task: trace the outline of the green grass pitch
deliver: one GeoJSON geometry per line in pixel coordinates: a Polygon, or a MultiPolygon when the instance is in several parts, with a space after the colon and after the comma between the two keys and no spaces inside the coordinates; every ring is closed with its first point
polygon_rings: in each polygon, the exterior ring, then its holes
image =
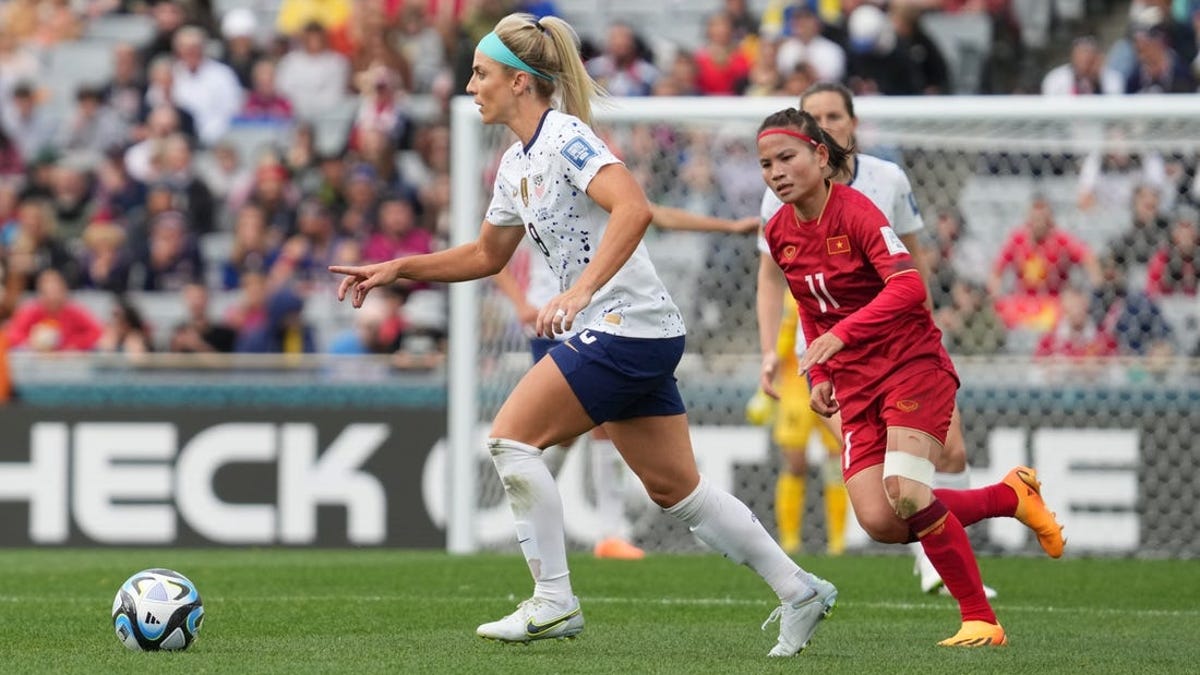
{"type": "Polygon", "coordinates": [[[764,656],[775,640],[775,625],[765,632],[758,628],[773,607],[772,595],[753,573],[712,555],[652,556],[641,562],[599,561],[583,555],[573,557],[573,583],[582,600],[587,628],[577,640],[503,646],[474,637],[475,625],[508,613],[532,588],[522,560],[512,554],[451,557],[441,553],[374,550],[0,550],[0,671],[7,673],[489,673],[941,673],[1163,673],[1200,671],[1200,561],[1014,558],[981,560],[985,579],[1002,593],[994,605],[1010,636],[1009,648],[959,651],[934,646],[957,629],[957,613],[950,599],[919,595],[906,557],[800,558],[802,564],[839,585],[840,603],[804,653],[794,659],[770,660],[764,656]],[[133,653],[118,644],[108,615],[119,583],[138,569],[161,566],[178,570],[197,582],[207,614],[198,642],[185,653],[133,653]]]}

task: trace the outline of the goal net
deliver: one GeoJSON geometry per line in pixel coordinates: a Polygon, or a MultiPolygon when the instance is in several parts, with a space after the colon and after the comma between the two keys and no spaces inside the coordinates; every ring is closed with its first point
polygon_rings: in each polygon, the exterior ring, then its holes
{"type": "MultiPolygon", "coordinates": [[[[1190,510],[1200,497],[1200,453],[1191,442],[1200,430],[1200,381],[1190,358],[1198,348],[1196,205],[1200,200],[1200,97],[1068,98],[1007,97],[865,98],[856,100],[859,150],[893,161],[907,171],[925,226],[923,251],[935,268],[930,281],[940,320],[963,382],[959,396],[974,484],[993,482],[1016,463],[1033,463],[1048,483],[1047,499],[1065,522],[1075,552],[1188,556],[1200,555],[1200,524],[1190,510]],[[1055,224],[1089,253],[1065,264],[1059,284],[1054,261],[1035,255],[1016,258],[989,293],[989,278],[1010,234],[1047,209],[1055,224]],[[1025,287],[1051,288],[1052,294],[1025,293],[1025,287]]],[[[687,351],[676,373],[688,407],[701,472],[745,501],[771,531],[778,456],[767,428],[747,424],[744,409],[756,389],[759,359],[754,307],[757,255],[754,236],[666,231],[651,227],[644,241],[688,325],[687,351]]],[[[618,99],[597,110],[597,130],[637,177],[651,202],[727,218],[757,214],[764,187],[757,163],[754,132],[766,114],[797,104],[793,99],[618,99]]],[[[483,441],[490,418],[531,363],[526,336],[507,300],[487,281],[455,285],[451,292],[450,431],[442,465],[448,497],[444,514],[450,551],[516,548],[511,519],[483,441]]],[[[475,238],[500,154],[514,140],[505,128],[483,127],[469,99],[459,99],[453,109],[454,242],[475,238]]],[[[566,511],[568,542],[574,548],[590,547],[597,525],[585,445],[569,453],[558,477],[566,511]]],[[[652,551],[700,550],[690,533],[651,504],[632,475],[626,475],[627,513],[635,542],[652,551]]],[[[1036,541],[1007,519],[973,527],[972,537],[984,552],[1035,552],[1036,541]]],[[[805,551],[824,550],[819,443],[814,438],[803,537],[805,551]]],[[[511,265],[518,276],[541,260],[522,248],[511,265]]],[[[852,524],[851,548],[872,546],[852,524]]]]}

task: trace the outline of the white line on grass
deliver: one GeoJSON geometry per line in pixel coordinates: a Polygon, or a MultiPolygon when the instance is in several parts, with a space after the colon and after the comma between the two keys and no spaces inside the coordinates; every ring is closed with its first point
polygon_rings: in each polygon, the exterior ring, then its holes
{"type": "MultiPolygon", "coordinates": [[[[289,603],[316,602],[430,602],[479,604],[505,600],[515,602],[521,599],[514,596],[500,598],[493,596],[484,597],[448,596],[440,598],[408,595],[291,595],[262,596],[220,596],[205,598],[210,603],[289,603]]],[[[1200,618],[1200,610],[1179,610],[1144,608],[1066,607],[1001,604],[996,607],[1003,612],[1021,612],[1041,614],[1059,614],[1185,618],[1200,618]]],[[[586,604],[656,604],[666,606],[739,606],[770,607],[767,599],[756,600],[741,598],[656,598],[607,596],[584,596],[580,599],[586,604]]],[[[839,608],[867,608],[910,612],[945,611],[943,604],[901,602],[871,602],[839,600],[839,608]]],[[[81,596],[56,597],[16,596],[0,596],[0,603],[49,603],[94,604],[97,598],[81,596]]]]}

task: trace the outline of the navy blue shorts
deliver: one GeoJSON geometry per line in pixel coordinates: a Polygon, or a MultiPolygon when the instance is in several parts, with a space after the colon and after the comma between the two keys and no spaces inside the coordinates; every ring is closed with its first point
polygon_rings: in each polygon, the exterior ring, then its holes
{"type": "Polygon", "coordinates": [[[561,343],[561,341],[542,337],[532,337],[530,340],[530,348],[533,360],[535,364],[552,349],[561,343]]]}
{"type": "Polygon", "coordinates": [[[684,414],[685,408],[673,373],[683,353],[685,340],[684,336],[658,339],[620,337],[589,330],[584,331],[552,347],[549,352],[588,414],[596,424],[640,417],[684,414]]]}

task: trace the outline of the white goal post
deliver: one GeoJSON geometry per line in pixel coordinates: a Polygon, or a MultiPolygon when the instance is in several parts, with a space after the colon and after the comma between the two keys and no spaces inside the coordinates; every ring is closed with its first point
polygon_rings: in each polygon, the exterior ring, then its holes
{"type": "MultiPolygon", "coordinates": [[[[867,152],[883,147],[888,158],[904,157],[928,226],[933,223],[935,208],[955,207],[984,224],[1008,217],[1016,225],[1026,209],[1025,197],[1044,182],[1054,190],[1074,189],[1082,156],[1099,151],[1149,152],[1190,157],[1192,170],[1200,153],[1200,95],[1051,98],[1018,96],[972,97],[856,98],[860,143],[867,152]],[[1014,167],[980,170],[976,167],[1001,155],[1014,167]],[[1014,201],[1004,201],[1011,187],[1014,201]],[[1039,157],[1052,158],[1045,167],[1039,157]],[[974,171],[983,178],[968,180],[974,171]]],[[[479,428],[493,413],[494,404],[484,400],[485,389],[493,402],[529,362],[523,344],[502,327],[485,305],[489,281],[453,284],[450,293],[448,388],[448,439],[445,468],[447,549],[452,553],[469,553],[481,549],[477,512],[482,494],[479,428]],[[499,334],[509,336],[503,346],[494,339],[499,334]]],[[[753,146],[754,132],[764,116],[798,104],[792,98],[636,98],[611,100],[595,108],[598,130],[660,124],[682,135],[737,137],[753,146]]],[[[474,240],[491,193],[486,176],[512,138],[505,129],[484,128],[470,97],[457,97],[451,105],[452,246],[474,240]]],[[[704,356],[695,358],[695,369],[720,368],[728,380],[740,376],[746,334],[753,329],[726,307],[696,307],[689,322],[689,344],[695,325],[721,338],[702,337],[704,356]],[[725,335],[736,322],[736,336],[725,335]]],[[[1059,214],[1067,226],[1084,228],[1098,246],[1123,223],[1100,212],[1078,214],[1059,214]]],[[[712,418],[718,426],[738,417],[734,394],[726,391],[717,397],[712,418]]],[[[986,226],[982,245],[991,252],[1003,233],[986,226]]],[[[712,203],[707,195],[690,193],[681,205],[712,203]]],[[[678,151],[665,152],[654,160],[668,165],[679,160],[678,151]]],[[[663,277],[677,300],[688,292],[673,287],[668,274],[663,277]]],[[[1029,378],[1009,372],[1008,377],[1027,383],[1029,378]]],[[[1012,384],[997,374],[996,386],[1012,384]]],[[[714,161],[710,169],[720,172],[721,161],[714,161]]],[[[752,278],[738,281],[753,288],[752,278]]],[[[706,263],[692,259],[692,268],[706,263]]]]}

